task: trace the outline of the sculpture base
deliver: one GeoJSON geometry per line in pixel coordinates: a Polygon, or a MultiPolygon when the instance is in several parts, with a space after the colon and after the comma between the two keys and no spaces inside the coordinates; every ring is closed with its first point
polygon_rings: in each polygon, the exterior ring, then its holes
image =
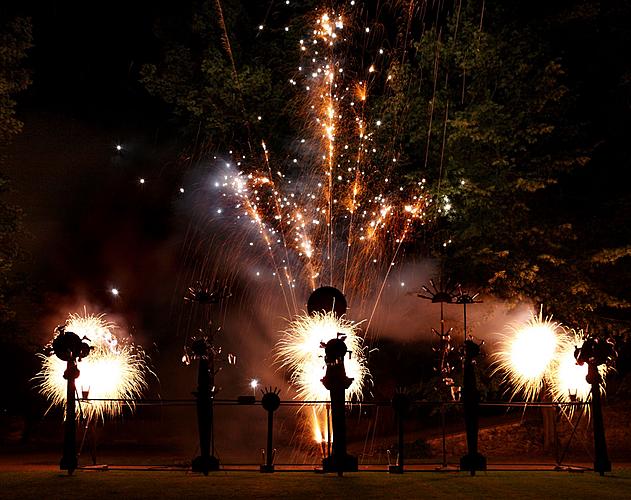
{"type": "Polygon", "coordinates": [[[274,471],[274,465],[261,465],[260,468],[260,472],[263,473],[273,473],[274,471]]]}
{"type": "Polygon", "coordinates": [[[200,472],[206,475],[211,471],[218,471],[220,468],[219,461],[216,457],[212,456],[205,457],[203,456],[197,456],[192,462],[192,472],[200,472]]]}
{"type": "Polygon", "coordinates": [[[324,458],[322,462],[323,472],[358,472],[358,461],[357,457],[347,454],[339,457],[333,454],[331,456],[324,458]]]}
{"type": "Polygon", "coordinates": [[[72,474],[77,468],[78,464],[78,460],[76,456],[71,456],[69,457],[63,456],[60,462],[60,470],[67,470],[68,474],[72,474]]]}
{"type": "Polygon", "coordinates": [[[460,471],[470,471],[471,475],[475,475],[475,471],[487,471],[487,466],[486,457],[478,453],[471,453],[464,456],[460,458],[460,471]]]}
{"type": "Polygon", "coordinates": [[[600,473],[601,477],[606,472],[611,472],[612,468],[611,467],[611,462],[607,459],[599,459],[598,456],[594,462],[594,471],[600,473]]]}
{"type": "Polygon", "coordinates": [[[390,465],[388,468],[388,472],[391,474],[403,474],[404,470],[402,465],[390,465]]]}

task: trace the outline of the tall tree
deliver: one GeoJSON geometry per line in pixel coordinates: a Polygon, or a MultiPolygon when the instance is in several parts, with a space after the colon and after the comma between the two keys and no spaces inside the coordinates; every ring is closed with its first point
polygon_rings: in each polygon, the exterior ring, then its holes
{"type": "MultiPolygon", "coordinates": [[[[26,89],[30,82],[30,75],[24,64],[28,50],[32,44],[31,24],[29,19],[21,18],[15,18],[3,24],[0,30],[0,167],[5,160],[4,150],[14,135],[20,132],[22,124],[16,116],[16,106],[15,95],[26,89]]],[[[9,188],[7,179],[0,169],[0,324],[10,319],[12,315],[10,304],[10,297],[15,293],[15,286],[14,265],[19,256],[19,249],[16,236],[20,226],[20,210],[16,207],[9,204],[1,198],[9,188]]]]}
{"type": "MultiPolygon", "coordinates": [[[[426,236],[416,250],[441,259],[448,275],[502,297],[542,304],[547,312],[575,327],[624,329],[631,305],[625,296],[631,265],[628,197],[621,192],[622,176],[612,176],[614,163],[628,164],[628,157],[613,153],[623,145],[620,132],[629,121],[629,65],[612,55],[629,40],[629,7],[622,2],[606,6],[591,1],[551,4],[542,1],[456,0],[450,3],[415,8],[414,2],[405,5],[401,15],[380,7],[382,3],[365,2],[362,15],[378,17],[388,58],[388,66],[372,73],[368,115],[383,124],[371,138],[381,146],[374,159],[374,165],[387,165],[395,155],[398,167],[387,174],[391,181],[405,184],[425,178],[433,199],[426,236]],[[616,129],[596,109],[603,102],[617,109],[616,129]],[[609,143],[603,150],[603,129],[608,127],[609,143]],[[579,50],[563,38],[584,43],[579,50]],[[596,186],[613,196],[594,193],[596,186]]],[[[214,148],[247,147],[249,137],[270,137],[281,142],[295,123],[287,69],[296,64],[294,41],[268,29],[267,16],[272,12],[234,0],[197,2],[184,30],[162,23],[159,32],[166,44],[161,63],[144,67],[144,82],[149,90],[171,104],[193,135],[199,130],[214,148]]],[[[300,15],[295,21],[301,29],[289,29],[298,36],[305,30],[300,15]]],[[[359,58],[371,52],[358,47],[359,58]]]]}
{"type": "MultiPolygon", "coordinates": [[[[161,61],[143,66],[141,79],[150,93],[159,97],[172,106],[174,112],[179,118],[192,142],[200,143],[213,151],[232,149],[245,150],[259,147],[252,143],[257,137],[267,137],[270,143],[282,143],[291,126],[287,119],[292,101],[291,89],[287,82],[297,66],[298,55],[296,50],[303,20],[301,15],[291,17],[280,8],[272,8],[266,4],[251,4],[237,0],[195,0],[190,11],[166,14],[156,23],[156,34],[162,43],[161,61]],[[264,134],[267,130],[275,134],[264,134]]],[[[313,2],[308,1],[295,8],[298,13],[310,10],[313,2]]]]}
{"type": "Polygon", "coordinates": [[[575,75],[569,75],[549,34],[562,25],[560,12],[525,13],[523,1],[510,6],[488,2],[462,2],[462,8],[455,8],[442,23],[424,32],[406,62],[392,67],[392,93],[384,97],[381,105],[384,121],[398,128],[407,161],[407,175],[427,177],[434,200],[431,230],[432,254],[442,259],[446,274],[482,288],[496,296],[533,301],[574,327],[609,328],[601,312],[607,309],[623,310],[630,306],[619,288],[612,287],[601,264],[628,257],[627,245],[609,249],[604,239],[594,239],[589,233],[589,224],[576,215],[582,211],[569,196],[575,178],[589,166],[595,143],[576,104],[580,96],[575,75]]]}

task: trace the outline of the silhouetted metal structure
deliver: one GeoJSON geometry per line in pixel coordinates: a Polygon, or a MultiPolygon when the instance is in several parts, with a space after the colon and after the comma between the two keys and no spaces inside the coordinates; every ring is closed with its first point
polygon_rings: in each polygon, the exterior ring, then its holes
{"type": "Polygon", "coordinates": [[[583,341],[582,346],[576,349],[574,354],[578,364],[582,365],[586,363],[588,367],[588,373],[585,380],[591,385],[591,412],[593,425],[594,447],[594,471],[599,472],[601,476],[606,472],[611,472],[611,463],[608,456],[605,434],[602,410],[601,389],[602,378],[598,368],[601,365],[611,363],[616,355],[613,341],[609,340],[603,340],[596,337],[589,337],[583,341]]]}
{"type": "Polygon", "coordinates": [[[76,380],[79,376],[80,372],[77,366],[77,362],[89,355],[91,348],[88,344],[75,333],[65,331],[65,326],[58,326],[56,329],[57,335],[53,341],[52,345],[55,355],[60,359],[67,362],[67,366],[63,376],[67,381],[66,406],[64,425],[64,437],[63,454],[60,463],[60,470],[67,470],[70,475],[77,469],[78,461],[76,442],[76,380]]]}
{"type": "Polygon", "coordinates": [[[346,376],[344,364],[344,358],[349,351],[344,341],[345,336],[341,335],[337,338],[329,340],[324,346],[325,351],[326,373],[321,382],[330,393],[331,407],[331,416],[333,436],[332,451],[331,455],[323,459],[323,472],[336,472],[340,475],[346,471],[358,471],[358,465],[357,458],[348,454],[346,448],[345,392],[354,380],[346,376]]]}
{"type": "MultiPolygon", "coordinates": [[[[192,339],[190,350],[194,358],[198,360],[198,382],[197,391],[193,393],[196,400],[200,455],[192,460],[192,470],[206,475],[211,471],[219,470],[219,460],[214,454],[214,415],[213,406],[216,389],[215,384],[215,376],[220,369],[215,366],[217,357],[221,354],[221,348],[214,345],[214,335],[220,332],[221,328],[213,329],[210,317],[211,307],[231,295],[225,288],[213,287],[200,281],[195,286],[187,288],[188,294],[184,300],[202,306],[203,322],[209,325],[208,331],[200,329],[201,336],[192,339]]],[[[185,345],[185,354],[183,358],[188,365],[189,357],[185,345]]],[[[230,364],[233,362],[229,359],[232,355],[228,355],[230,364]]]]}
{"type": "Polygon", "coordinates": [[[213,415],[214,381],[215,370],[214,365],[214,354],[207,338],[203,337],[193,341],[191,348],[192,353],[198,360],[198,385],[197,390],[194,394],[196,399],[200,455],[192,461],[192,471],[201,472],[206,475],[211,471],[219,471],[219,461],[214,455],[213,415]]]}
{"type": "Polygon", "coordinates": [[[486,470],[486,458],[478,452],[479,410],[479,395],[475,370],[475,359],[480,353],[480,344],[475,343],[470,336],[464,343],[463,378],[462,398],[465,416],[465,422],[467,446],[468,453],[460,459],[460,470],[465,471],[470,471],[471,475],[475,475],[476,470],[482,471],[486,470]]]}
{"type": "Polygon", "coordinates": [[[268,413],[267,440],[267,444],[265,456],[265,464],[261,465],[260,472],[265,473],[273,473],[274,469],[273,460],[274,462],[275,451],[273,448],[273,420],[274,412],[279,408],[280,404],[279,389],[274,387],[274,391],[270,388],[263,391],[261,402],[263,407],[268,413]]]}
{"type": "Polygon", "coordinates": [[[398,441],[398,452],[396,465],[389,465],[389,472],[400,474],[404,472],[404,459],[405,455],[404,451],[404,421],[409,411],[411,403],[410,399],[407,394],[400,392],[396,392],[392,400],[392,406],[396,414],[397,419],[398,441]]]}
{"type": "MultiPolygon", "coordinates": [[[[332,432],[333,436],[332,453],[323,459],[323,472],[337,472],[340,476],[346,471],[358,471],[358,459],[346,452],[345,390],[351,385],[353,379],[346,376],[344,358],[349,351],[344,341],[346,337],[338,333],[338,337],[321,344],[325,351],[326,372],[322,382],[326,389],[330,391],[332,432]]],[[[308,300],[307,307],[309,314],[321,312],[333,312],[338,318],[346,314],[347,304],[345,297],[337,288],[326,286],[317,289],[311,294],[308,300]]]]}

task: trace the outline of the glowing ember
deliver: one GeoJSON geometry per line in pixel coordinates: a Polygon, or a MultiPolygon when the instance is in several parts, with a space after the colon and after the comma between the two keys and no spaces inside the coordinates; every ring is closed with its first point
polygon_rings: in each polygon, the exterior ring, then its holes
{"type": "MultiPolygon", "coordinates": [[[[134,408],[133,401],[113,401],[119,399],[131,399],[140,397],[143,390],[147,388],[146,375],[151,372],[147,366],[143,352],[136,345],[121,342],[113,332],[116,328],[115,324],[106,321],[103,315],[93,315],[85,313],[82,315],[70,314],[66,327],[66,331],[75,333],[80,337],[87,337],[92,348],[90,355],[78,363],[80,375],[76,382],[80,397],[87,396],[89,400],[76,406],[89,418],[120,414],[124,405],[134,408]]],[[[67,364],[52,353],[48,355],[40,355],[42,362],[42,369],[34,378],[41,394],[51,402],[51,406],[65,406],[67,382],[63,376],[67,364]]]]}

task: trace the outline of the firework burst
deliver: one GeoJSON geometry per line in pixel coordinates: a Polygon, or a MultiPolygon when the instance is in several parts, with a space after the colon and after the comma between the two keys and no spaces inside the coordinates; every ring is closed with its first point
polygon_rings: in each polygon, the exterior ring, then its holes
{"type": "MultiPolygon", "coordinates": [[[[67,331],[76,333],[80,337],[87,337],[92,348],[89,356],[78,363],[80,375],[76,382],[78,390],[87,394],[90,398],[77,407],[89,419],[121,414],[123,406],[134,407],[133,399],[139,397],[148,386],[146,379],[147,373],[152,373],[148,367],[142,350],[130,342],[125,342],[115,335],[116,325],[105,320],[105,315],[93,315],[84,311],[84,315],[70,314],[66,326],[67,331]]],[[[63,376],[67,364],[52,353],[48,355],[39,355],[42,361],[42,370],[33,378],[40,392],[51,403],[51,407],[65,405],[67,384],[63,376]]]]}
{"type": "MultiPolygon", "coordinates": [[[[591,386],[586,379],[588,372],[588,368],[587,364],[580,365],[576,363],[575,353],[576,347],[581,345],[585,339],[583,332],[578,332],[568,339],[564,346],[563,350],[559,353],[558,360],[554,369],[554,382],[551,387],[551,391],[554,401],[567,402],[573,401],[584,402],[590,400],[591,386]]],[[[601,377],[601,390],[604,391],[605,387],[605,380],[609,367],[606,363],[598,367],[601,377]]],[[[569,407],[571,411],[574,407],[569,407]]]]}
{"type": "Polygon", "coordinates": [[[550,388],[554,382],[554,375],[560,353],[565,352],[571,344],[569,335],[563,326],[549,318],[544,318],[541,311],[538,315],[532,315],[525,324],[508,326],[509,332],[501,337],[498,351],[493,355],[495,367],[493,373],[500,373],[503,381],[511,387],[511,398],[521,395],[526,401],[533,401],[537,399],[545,387],[550,388]]]}
{"type": "Polygon", "coordinates": [[[359,324],[343,319],[336,318],[333,313],[315,313],[311,315],[304,314],[296,316],[290,323],[277,345],[276,352],[276,361],[290,373],[290,381],[295,388],[299,399],[307,401],[329,401],[329,393],[320,380],[325,376],[325,366],[321,344],[338,337],[338,333],[346,336],[345,342],[350,352],[350,357],[345,362],[346,374],[354,380],[348,389],[349,399],[360,399],[366,383],[370,378],[363,347],[363,341],[359,334],[359,324]]]}
{"type": "MultiPolygon", "coordinates": [[[[258,151],[233,151],[217,160],[215,177],[211,180],[212,220],[222,224],[222,233],[230,243],[218,250],[224,268],[237,272],[256,263],[255,276],[275,281],[285,306],[289,323],[275,351],[277,363],[286,369],[300,400],[327,400],[329,395],[321,382],[326,368],[320,344],[342,333],[351,352],[346,362],[347,375],[354,379],[348,394],[358,400],[369,376],[362,345],[374,343],[378,334],[370,329],[371,323],[394,266],[403,259],[404,247],[416,230],[428,222],[427,212],[433,201],[423,177],[414,178],[398,169],[402,159],[397,136],[385,137],[389,119],[371,105],[371,92],[381,95],[391,86],[390,68],[382,46],[367,51],[367,43],[380,43],[372,34],[361,9],[346,7],[343,12],[324,8],[315,12],[311,28],[299,42],[300,64],[286,77],[294,93],[299,125],[289,153],[269,150],[264,140],[249,142],[262,144],[258,151]],[[304,297],[320,286],[335,286],[352,302],[354,318],[366,319],[361,338],[358,324],[328,315],[305,316],[302,312],[304,297]],[[356,57],[358,42],[369,57],[356,57]]],[[[317,429],[326,427],[315,411],[313,422],[316,435],[325,435],[317,429]]]]}
{"type": "MultiPolygon", "coordinates": [[[[328,401],[330,397],[329,391],[325,388],[321,381],[326,373],[322,345],[341,334],[346,337],[345,342],[349,351],[349,357],[345,362],[346,373],[353,381],[347,391],[350,399],[361,399],[366,383],[370,380],[370,374],[367,366],[363,344],[358,324],[335,316],[334,312],[297,315],[289,324],[276,347],[276,359],[282,368],[287,369],[290,375],[290,381],[296,390],[297,397],[304,401],[328,401]]],[[[315,441],[323,446],[330,438],[330,429],[324,405],[312,406],[310,414],[305,414],[310,423],[315,441]]]]}
{"type": "Polygon", "coordinates": [[[260,154],[238,154],[233,151],[229,160],[220,162],[221,172],[213,184],[222,194],[215,199],[228,201],[213,211],[224,220],[232,215],[236,234],[243,240],[245,232],[255,237],[247,243],[258,250],[255,257],[266,257],[272,268],[270,274],[278,284],[290,317],[300,314],[302,296],[322,285],[335,286],[345,293],[359,315],[368,318],[367,330],[377,302],[392,268],[401,255],[401,248],[415,225],[424,223],[430,197],[426,192],[424,179],[404,179],[397,171],[397,156],[377,141],[376,132],[383,122],[371,116],[368,105],[370,87],[377,84],[374,62],[364,68],[344,67],[354,23],[352,17],[343,17],[340,13],[320,11],[315,17],[312,32],[299,41],[302,63],[288,81],[304,93],[300,101],[306,126],[292,156],[278,159],[263,141],[260,154]]]}
{"type": "MultiPolygon", "coordinates": [[[[539,315],[532,315],[525,324],[508,326],[509,332],[501,337],[499,344],[499,350],[493,355],[495,368],[493,373],[500,373],[503,381],[511,388],[511,399],[521,395],[528,402],[535,401],[541,397],[560,403],[577,402],[586,402],[590,399],[591,387],[586,380],[588,369],[587,365],[579,366],[575,358],[576,345],[581,345],[584,339],[582,332],[572,332],[559,323],[543,317],[541,310],[539,315]]],[[[600,365],[599,369],[603,382],[603,390],[605,377],[608,369],[607,365],[600,365]]],[[[568,406],[563,410],[571,416],[575,406],[568,406]]]]}

